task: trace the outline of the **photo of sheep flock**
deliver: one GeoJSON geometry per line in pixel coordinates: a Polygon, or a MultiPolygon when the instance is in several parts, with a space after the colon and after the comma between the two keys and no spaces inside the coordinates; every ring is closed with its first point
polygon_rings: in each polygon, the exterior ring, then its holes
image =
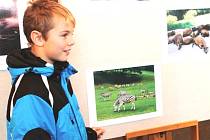
{"type": "Polygon", "coordinates": [[[186,9],[182,10],[168,10],[167,13],[167,21],[168,41],[168,54],[171,56],[177,56],[175,57],[182,56],[190,56],[194,57],[199,56],[205,56],[210,55],[209,53],[210,41],[209,33],[210,27],[210,9],[186,9]]]}
{"type": "Polygon", "coordinates": [[[100,71],[96,71],[93,73],[94,77],[95,99],[96,104],[96,108],[97,120],[100,121],[135,115],[143,114],[157,111],[156,110],[156,99],[155,84],[154,65],[146,65],[148,66],[132,67],[128,68],[116,69],[100,71]]]}

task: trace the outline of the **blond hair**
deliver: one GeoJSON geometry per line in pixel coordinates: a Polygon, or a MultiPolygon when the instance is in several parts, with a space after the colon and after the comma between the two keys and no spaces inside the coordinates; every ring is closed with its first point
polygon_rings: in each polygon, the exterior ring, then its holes
{"type": "Polygon", "coordinates": [[[66,8],[57,2],[52,0],[33,0],[29,2],[29,5],[26,10],[24,14],[23,21],[23,25],[24,33],[29,43],[29,44],[33,44],[33,42],[31,39],[30,35],[33,30],[35,30],[41,32],[44,39],[47,39],[47,35],[48,31],[52,29],[54,27],[54,23],[53,19],[55,15],[61,16],[65,18],[65,19],[69,21],[75,26],[75,19],[71,12],[66,8]]]}

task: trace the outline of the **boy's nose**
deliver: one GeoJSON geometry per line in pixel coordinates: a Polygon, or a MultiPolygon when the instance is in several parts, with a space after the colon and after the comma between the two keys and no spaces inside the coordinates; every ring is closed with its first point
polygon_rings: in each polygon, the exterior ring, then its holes
{"type": "Polygon", "coordinates": [[[71,42],[66,45],[71,46],[72,46],[76,43],[73,42],[71,42]]]}
{"type": "Polygon", "coordinates": [[[67,44],[67,48],[71,49],[72,45],[73,47],[75,43],[73,42],[71,42],[67,44]]]}

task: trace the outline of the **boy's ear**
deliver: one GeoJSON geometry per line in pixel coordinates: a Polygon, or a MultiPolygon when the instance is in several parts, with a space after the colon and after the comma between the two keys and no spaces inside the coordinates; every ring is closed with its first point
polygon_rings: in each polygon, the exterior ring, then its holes
{"type": "Polygon", "coordinates": [[[43,34],[38,31],[34,30],[31,32],[31,39],[35,45],[40,46],[40,47],[43,46],[45,41],[42,35],[43,34]]]}

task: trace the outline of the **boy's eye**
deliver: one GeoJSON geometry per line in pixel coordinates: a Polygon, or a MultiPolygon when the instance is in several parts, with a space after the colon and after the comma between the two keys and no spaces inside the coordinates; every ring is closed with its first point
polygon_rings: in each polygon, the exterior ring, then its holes
{"type": "Polygon", "coordinates": [[[64,37],[68,36],[68,33],[64,33],[66,34],[63,34],[60,36],[64,37]]]}
{"type": "Polygon", "coordinates": [[[73,36],[73,33],[65,33],[60,35],[63,37],[66,37],[73,36]]]}

